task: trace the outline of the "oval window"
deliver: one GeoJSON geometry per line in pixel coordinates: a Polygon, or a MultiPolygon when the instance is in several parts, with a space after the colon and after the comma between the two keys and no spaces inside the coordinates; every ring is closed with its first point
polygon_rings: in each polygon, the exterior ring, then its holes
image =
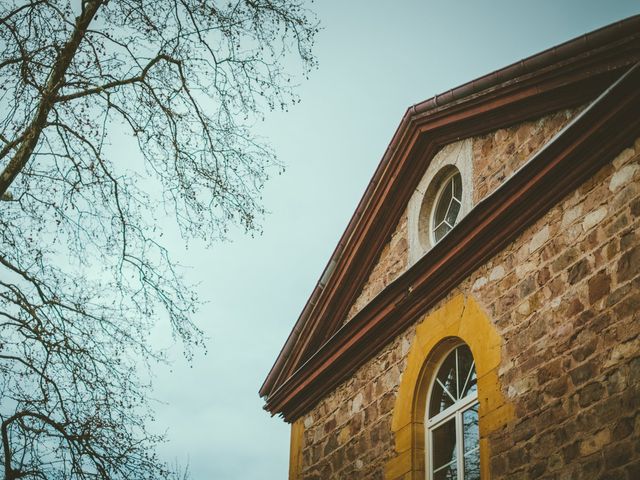
{"type": "Polygon", "coordinates": [[[433,244],[438,242],[455,226],[461,209],[462,201],[462,181],[460,173],[457,170],[443,181],[436,197],[431,217],[431,231],[433,244]]]}

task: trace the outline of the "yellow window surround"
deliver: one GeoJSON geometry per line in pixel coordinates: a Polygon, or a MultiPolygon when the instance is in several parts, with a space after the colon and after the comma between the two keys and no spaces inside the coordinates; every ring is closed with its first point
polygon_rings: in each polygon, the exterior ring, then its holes
{"type": "Polygon", "coordinates": [[[501,338],[488,317],[472,297],[458,294],[437,310],[425,316],[416,327],[416,334],[408,354],[406,369],[403,373],[393,413],[392,428],[395,438],[396,455],[385,465],[385,480],[425,480],[425,439],[424,422],[427,394],[436,368],[443,355],[461,341],[469,346],[475,360],[478,384],[480,443],[481,479],[486,480],[490,479],[488,435],[515,417],[513,406],[506,401],[499,384],[498,371],[501,359],[501,338]]]}

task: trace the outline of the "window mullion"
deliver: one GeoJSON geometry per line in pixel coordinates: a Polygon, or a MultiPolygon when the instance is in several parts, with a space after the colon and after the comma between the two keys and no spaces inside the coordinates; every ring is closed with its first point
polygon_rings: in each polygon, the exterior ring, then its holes
{"type": "Polygon", "coordinates": [[[471,364],[471,366],[467,375],[465,381],[462,391],[463,395],[466,390],[466,387],[475,368],[475,360],[473,360],[471,364]]]}
{"type": "Polygon", "coordinates": [[[449,396],[454,403],[458,400],[457,399],[453,397],[449,391],[448,387],[447,387],[438,379],[436,379],[438,383],[446,394],[449,396]]]}
{"type": "Polygon", "coordinates": [[[462,411],[457,409],[455,423],[456,421],[456,433],[457,439],[456,443],[457,453],[457,480],[464,480],[464,451],[463,436],[462,415],[462,411]]]}
{"type": "Polygon", "coordinates": [[[434,468],[433,467],[434,463],[433,458],[433,429],[429,428],[427,432],[427,446],[425,454],[426,454],[427,458],[426,471],[427,469],[427,480],[433,480],[433,473],[434,468]]]}
{"type": "Polygon", "coordinates": [[[456,366],[455,371],[456,393],[457,396],[456,401],[460,399],[461,397],[459,385],[460,378],[459,371],[459,360],[458,349],[456,349],[455,352],[455,357],[456,363],[455,361],[456,366]]]}

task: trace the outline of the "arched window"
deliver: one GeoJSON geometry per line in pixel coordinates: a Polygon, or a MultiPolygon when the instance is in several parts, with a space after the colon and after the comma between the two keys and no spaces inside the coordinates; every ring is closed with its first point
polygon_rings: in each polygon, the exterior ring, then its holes
{"type": "Polygon", "coordinates": [[[477,378],[474,359],[468,346],[463,344],[456,347],[446,355],[433,379],[427,400],[425,424],[428,480],[480,480],[477,378]]]}

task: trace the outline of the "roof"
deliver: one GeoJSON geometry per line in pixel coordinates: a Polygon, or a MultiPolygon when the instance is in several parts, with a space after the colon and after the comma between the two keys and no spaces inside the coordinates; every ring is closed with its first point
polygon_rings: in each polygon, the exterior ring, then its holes
{"type": "Polygon", "coordinates": [[[562,197],[591,175],[606,162],[617,147],[640,136],[640,123],[637,116],[640,106],[640,68],[630,70],[640,59],[640,14],[605,27],[527,58],[410,107],[406,112],[359,204],[308,301],[259,392],[265,399],[265,409],[291,422],[307,411],[333,388],[348,377],[477,267],[498,251],[562,197]],[[482,201],[440,242],[420,260],[389,285],[347,323],[343,323],[401,215],[423,172],[439,148],[451,142],[485,133],[562,109],[590,103],[594,102],[501,187],[482,201]]]}

